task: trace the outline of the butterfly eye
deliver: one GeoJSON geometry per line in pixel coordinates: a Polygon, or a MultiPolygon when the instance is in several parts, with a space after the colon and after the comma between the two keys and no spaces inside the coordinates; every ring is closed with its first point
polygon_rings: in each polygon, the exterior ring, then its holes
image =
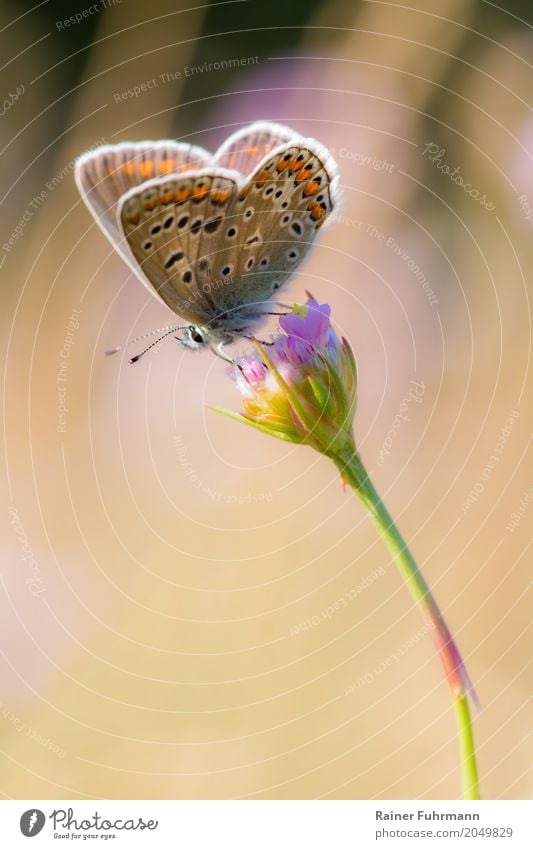
{"type": "Polygon", "coordinates": [[[189,336],[192,341],[197,344],[201,345],[205,343],[204,337],[200,330],[194,326],[190,325],[188,329],[189,336]]]}

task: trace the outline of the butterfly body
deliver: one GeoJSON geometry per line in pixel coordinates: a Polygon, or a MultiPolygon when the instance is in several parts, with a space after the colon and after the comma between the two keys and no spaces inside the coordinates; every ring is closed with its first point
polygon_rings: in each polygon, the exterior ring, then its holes
{"type": "Polygon", "coordinates": [[[228,342],[250,332],[264,319],[273,296],[284,285],[305,256],[318,231],[333,208],[338,196],[336,167],[327,150],[312,139],[305,139],[283,126],[261,122],[234,133],[214,156],[195,146],[172,142],[147,142],[106,146],[81,157],[76,164],[76,178],[82,197],[110,241],[150,291],[197,330],[197,345],[192,338],[182,341],[192,347],[213,341],[228,342]]]}

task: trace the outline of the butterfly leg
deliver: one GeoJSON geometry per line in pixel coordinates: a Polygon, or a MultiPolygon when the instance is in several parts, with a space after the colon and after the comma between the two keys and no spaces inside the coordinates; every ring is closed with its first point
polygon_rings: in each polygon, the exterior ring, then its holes
{"type": "MultiPolygon", "coordinates": [[[[224,351],[225,346],[232,343],[224,340],[216,345],[209,343],[209,347],[214,354],[221,359],[232,366],[242,371],[242,367],[237,361],[224,351]]],[[[240,337],[251,341],[259,341],[261,345],[270,346],[275,343],[268,341],[255,340],[254,337],[243,335],[240,337]]]]}
{"type": "Polygon", "coordinates": [[[247,335],[243,335],[242,338],[246,339],[252,342],[258,342],[260,345],[265,346],[271,346],[275,344],[273,341],[261,340],[256,337],[249,336],[247,335]]]}
{"type": "Polygon", "coordinates": [[[216,344],[216,345],[210,342],[209,345],[210,348],[213,353],[220,358],[233,366],[237,365],[235,360],[222,349],[229,343],[225,340],[216,344]]]}

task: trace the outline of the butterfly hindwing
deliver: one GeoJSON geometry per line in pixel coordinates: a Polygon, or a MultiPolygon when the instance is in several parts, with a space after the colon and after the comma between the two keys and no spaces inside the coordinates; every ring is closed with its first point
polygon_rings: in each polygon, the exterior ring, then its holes
{"type": "Polygon", "coordinates": [[[311,139],[286,143],[263,160],[229,205],[221,236],[219,252],[213,263],[213,273],[218,279],[224,271],[232,277],[232,287],[223,287],[213,294],[218,308],[232,308],[237,302],[246,305],[264,301],[280,288],[304,258],[312,243],[318,230],[332,210],[337,196],[336,168],[327,151],[311,139]]]}
{"type": "Polygon", "coordinates": [[[119,220],[127,244],[146,279],[153,289],[173,311],[193,321],[206,321],[218,312],[212,296],[213,263],[218,254],[222,228],[227,206],[238,190],[237,179],[229,172],[219,169],[213,172],[209,170],[196,171],[187,176],[152,180],[125,195],[119,205],[119,220]]]}
{"type": "Polygon", "coordinates": [[[75,178],[82,197],[98,224],[119,252],[123,253],[120,242],[121,235],[117,223],[117,208],[120,197],[133,188],[154,177],[164,176],[174,173],[182,173],[190,169],[203,167],[210,162],[210,155],[201,148],[188,144],[170,141],[123,143],[115,145],[104,145],[79,157],[75,167],[75,178]]]}

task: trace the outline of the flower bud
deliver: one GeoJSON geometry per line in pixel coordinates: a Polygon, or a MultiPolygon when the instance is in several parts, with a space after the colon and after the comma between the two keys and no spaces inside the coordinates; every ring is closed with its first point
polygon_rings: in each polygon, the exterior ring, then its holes
{"type": "Polygon", "coordinates": [[[335,455],[344,450],[353,448],[353,423],[356,401],[356,367],[353,353],[347,341],[339,338],[330,323],[330,308],[328,304],[320,305],[311,296],[304,306],[295,305],[291,313],[282,316],[279,322],[281,333],[269,344],[255,342],[255,352],[236,361],[232,373],[243,399],[244,412],[240,414],[227,414],[273,436],[290,442],[307,444],[326,455],[335,455]]]}

